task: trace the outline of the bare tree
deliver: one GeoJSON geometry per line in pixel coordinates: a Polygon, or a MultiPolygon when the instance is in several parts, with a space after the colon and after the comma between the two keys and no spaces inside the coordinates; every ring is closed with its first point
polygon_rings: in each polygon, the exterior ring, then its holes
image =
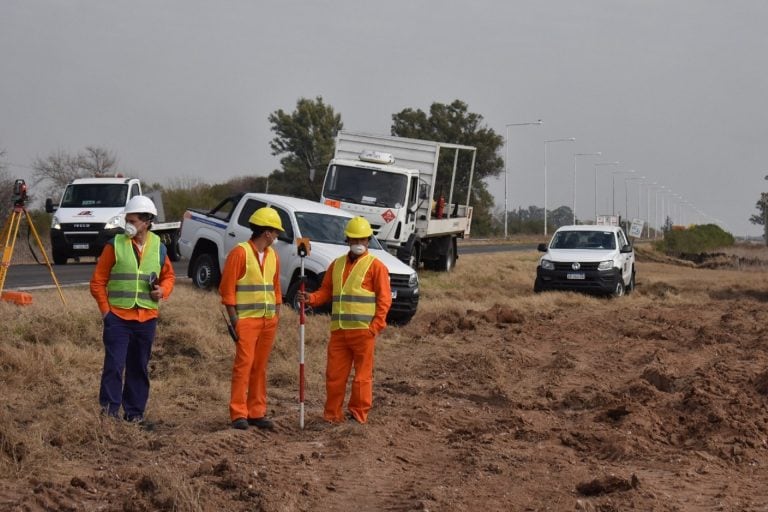
{"type": "Polygon", "coordinates": [[[84,151],[78,154],[81,168],[90,175],[95,176],[113,173],[117,163],[117,159],[114,153],[104,148],[91,146],[87,146],[84,151]]]}
{"type": "Polygon", "coordinates": [[[35,185],[42,184],[46,187],[46,196],[58,196],[67,184],[76,178],[91,177],[113,173],[118,160],[114,153],[104,148],[89,146],[84,150],[73,156],[62,150],[58,150],[50,154],[45,158],[38,157],[33,163],[33,176],[35,185]]]}

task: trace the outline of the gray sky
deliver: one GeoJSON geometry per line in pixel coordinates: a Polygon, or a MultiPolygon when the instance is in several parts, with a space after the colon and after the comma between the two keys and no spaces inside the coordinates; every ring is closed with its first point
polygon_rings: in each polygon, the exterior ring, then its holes
{"type": "MultiPolygon", "coordinates": [[[[572,204],[574,153],[602,151],[602,158],[578,157],[576,207],[579,217],[594,217],[593,161],[621,161],[619,167],[599,167],[598,213],[611,213],[612,170],[630,170],[666,186],[738,235],[762,232],[747,221],[762,190],[768,190],[768,69],[768,3],[763,0],[593,0],[354,1],[6,0],[0,1],[0,143],[13,176],[28,178],[31,161],[59,149],[74,153],[91,144],[116,151],[122,169],[153,183],[192,178],[213,183],[248,174],[265,175],[280,165],[267,146],[272,136],[266,116],[280,108],[292,112],[298,98],[321,96],[341,114],[346,129],[388,134],[392,114],[408,107],[427,110],[432,102],[464,101],[498,133],[506,135],[505,124],[544,120],[544,126],[509,127],[508,206],[544,205],[544,139],[576,137],[576,143],[547,143],[547,207],[572,204]]],[[[624,211],[624,174],[615,174],[615,209],[624,211]]],[[[488,182],[500,208],[504,204],[503,178],[488,182]]],[[[629,182],[629,214],[637,214],[637,182],[629,182]]],[[[686,207],[680,220],[697,221],[686,207]]],[[[647,207],[646,188],[642,187],[642,217],[647,207]]]]}

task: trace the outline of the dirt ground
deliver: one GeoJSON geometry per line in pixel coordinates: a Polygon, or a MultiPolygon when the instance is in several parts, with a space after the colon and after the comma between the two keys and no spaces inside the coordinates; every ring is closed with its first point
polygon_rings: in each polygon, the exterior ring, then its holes
{"type": "MultiPolygon", "coordinates": [[[[768,355],[766,351],[768,312],[768,277],[763,269],[705,269],[647,261],[638,262],[638,287],[631,296],[611,300],[566,293],[532,294],[534,253],[508,260],[489,260],[483,255],[462,258],[453,277],[425,277],[423,307],[409,326],[388,329],[378,341],[373,408],[368,424],[328,425],[319,420],[323,395],[309,396],[306,429],[299,430],[295,391],[271,380],[270,413],[278,425],[274,432],[232,430],[216,415],[158,418],[153,433],[105,421],[95,426],[107,442],[71,446],[41,474],[0,477],[0,510],[36,510],[428,511],[624,511],[768,510],[768,355]],[[512,276],[485,286],[478,276],[496,273],[512,276]]],[[[19,447],[3,441],[5,457],[19,447]]]]}

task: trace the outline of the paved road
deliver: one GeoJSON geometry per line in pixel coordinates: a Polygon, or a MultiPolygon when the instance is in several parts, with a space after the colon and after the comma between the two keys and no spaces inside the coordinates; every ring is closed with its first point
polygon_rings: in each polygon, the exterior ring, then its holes
{"type": "MultiPolygon", "coordinates": [[[[53,279],[46,265],[23,264],[25,265],[12,265],[8,270],[4,286],[4,290],[25,289],[53,286],[53,279]]],[[[93,259],[88,258],[89,261],[78,263],[71,263],[52,267],[57,279],[61,285],[76,285],[88,283],[95,265],[93,259]]],[[[536,244],[480,244],[476,245],[466,245],[459,247],[459,255],[467,254],[490,253],[508,251],[527,251],[536,249],[536,244]]],[[[177,278],[186,278],[187,266],[187,260],[182,260],[173,264],[177,278]]]]}

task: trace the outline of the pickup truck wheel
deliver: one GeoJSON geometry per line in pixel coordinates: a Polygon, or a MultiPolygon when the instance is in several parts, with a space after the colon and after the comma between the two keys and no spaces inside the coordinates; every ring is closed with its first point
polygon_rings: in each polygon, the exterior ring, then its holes
{"type": "Polygon", "coordinates": [[[630,281],[628,285],[626,287],[625,293],[628,294],[632,292],[635,289],[636,285],[635,277],[635,273],[634,266],[632,269],[630,281]]]}
{"type": "Polygon", "coordinates": [[[218,264],[213,255],[207,253],[199,255],[194,261],[192,271],[192,281],[198,288],[207,290],[218,284],[220,277],[220,272],[218,264]]]}
{"type": "Polygon", "coordinates": [[[68,255],[66,252],[54,250],[53,248],[52,253],[52,258],[55,265],[67,265],[68,255]]]}
{"type": "Polygon", "coordinates": [[[616,285],[616,286],[612,294],[613,297],[620,297],[625,295],[625,286],[623,282],[623,280],[621,276],[620,275],[616,285]]]}
{"type": "Polygon", "coordinates": [[[540,293],[546,290],[546,289],[542,284],[541,280],[537,277],[534,282],[533,291],[535,293],[540,293]]]}

